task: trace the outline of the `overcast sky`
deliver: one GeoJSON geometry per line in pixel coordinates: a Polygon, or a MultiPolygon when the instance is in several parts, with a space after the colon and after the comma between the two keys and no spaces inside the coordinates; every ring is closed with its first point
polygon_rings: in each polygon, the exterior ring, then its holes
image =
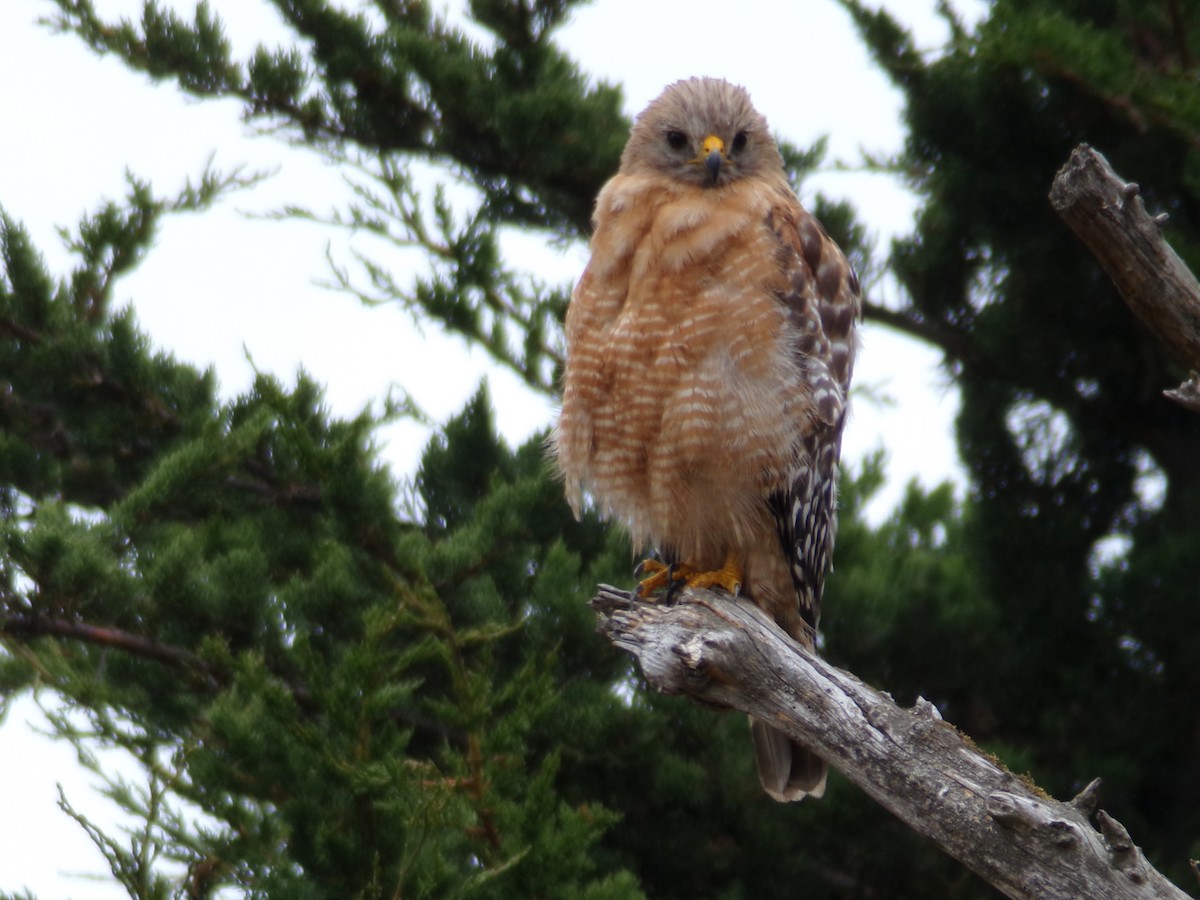
{"type": "MultiPolygon", "coordinates": [[[[188,100],[173,85],[156,85],[35,22],[55,9],[44,0],[3,0],[0,17],[0,206],[27,228],[57,277],[72,264],[55,229],[75,227],[81,215],[122,194],[127,168],[167,196],[200,173],[210,155],[218,168],[240,166],[276,173],[252,190],[236,193],[210,212],[168,219],[143,266],[115,286],[115,302],[131,305],[155,345],[199,366],[215,366],[225,397],[245,391],[256,367],[291,383],[300,365],[325,387],[333,411],[350,416],[402,385],[439,422],[458,410],[486,375],[502,431],[514,444],[552,423],[553,404],[526,391],[514,376],[490,366],[487,357],[391,308],[364,309],[355,299],[317,286],[327,275],[326,248],[346,263],[357,240],[314,224],[266,221],[252,217],[291,202],[327,210],[347,201],[344,175],[308,152],[249,132],[234,103],[188,100]]],[[[579,10],[557,39],[588,74],[622,85],[631,116],[672,81],[697,74],[720,76],[745,85],[777,134],[801,145],[828,134],[832,159],[854,163],[864,149],[883,156],[902,147],[900,96],[870,62],[844,13],[830,0],[692,0],[688,3],[599,0],[579,10]]],[[[0,892],[29,888],[43,899],[126,896],[111,884],[80,876],[106,874],[103,860],[84,835],[55,805],[60,782],[75,806],[103,821],[110,814],[68,748],[35,735],[44,725],[36,705],[23,699],[0,727],[0,892]]],[[[887,408],[858,399],[845,438],[844,458],[852,463],[881,446],[889,453],[890,487],[872,513],[885,516],[910,477],[931,485],[958,474],[951,431],[957,400],[934,352],[868,323],[855,380],[894,399],[887,408]]],[[[804,189],[851,201],[882,246],[910,229],[916,202],[900,185],[880,175],[831,171],[813,178],[804,189]]],[[[268,3],[249,0],[211,0],[241,58],[261,39],[270,44],[289,41],[268,3]]],[[[552,281],[573,282],[587,258],[584,246],[550,247],[544,235],[529,234],[504,243],[515,264],[552,281]]],[[[931,0],[878,0],[913,29],[923,49],[934,51],[947,35],[931,0]]],[[[400,476],[412,473],[429,431],[404,423],[381,433],[385,457],[400,476]]],[[[418,256],[389,256],[398,282],[421,268],[418,256]]],[[[136,16],[136,2],[95,0],[100,11],[136,16]]],[[[970,22],[981,13],[982,0],[958,0],[953,4],[970,22]]],[[[872,287],[875,299],[896,300],[896,288],[885,281],[872,287]]]]}

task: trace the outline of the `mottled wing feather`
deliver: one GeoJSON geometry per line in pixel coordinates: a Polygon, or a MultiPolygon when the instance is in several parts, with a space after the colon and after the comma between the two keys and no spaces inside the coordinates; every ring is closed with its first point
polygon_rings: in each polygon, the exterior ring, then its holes
{"type": "Polygon", "coordinates": [[[781,240],[780,257],[787,276],[785,288],[778,295],[796,329],[793,359],[812,388],[812,424],[804,439],[804,453],[789,473],[784,487],[769,498],[798,599],[800,615],[815,636],[818,625],[825,573],[829,568],[836,531],[838,463],[855,348],[855,325],[860,313],[860,287],[852,266],[815,218],[790,199],[773,210],[767,223],[781,240]]]}

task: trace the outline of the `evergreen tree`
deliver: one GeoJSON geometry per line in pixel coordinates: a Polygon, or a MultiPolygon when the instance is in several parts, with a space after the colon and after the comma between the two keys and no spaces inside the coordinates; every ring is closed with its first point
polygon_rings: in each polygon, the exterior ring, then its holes
{"type": "MultiPolygon", "coordinates": [[[[4,600],[2,629],[11,652],[0,659],[5,694],[34,683],[57,691],[87,724],[60,713],[57,725],[85,751],[94,742],[126,748],[145,765],[146,785],[112,784],[112,795],[147,822],[135,847],[94,831],[118,879],[136,896],[165,896],[169,885],[151,863],[160,853],[187,866],[195,892],[230,882],[268,896],[637,896],[633,879],[614,865],[599,867],[588,850],[614,816],[596,801],[569,806],[556,788],[558,748],[541,738],[562,686],[550,645],[521,624],[527,618],[554,619],[562,641],[591,627],[579,593],[609,545],[596,521],[574,522],[544,470],[538,442],[513,452],[496,439],[483,393],[430,446],[416,484],[427,524],[405,520],[392,477],[373,460],[371,416],[340,422],[323,410],[320,391],[303,377],[290,389],[263,375],[248,393],[225,405],[215,400],[213,378],[152,350],[128,311],[109,312],[111,285],[150,242],[157,218],[168,209],[202,207],[227,184],[210,177],[167,202],[135,183],[125,209],[111,204],[81,227],[76,243],[82,263],[71,278],[54,282],[15,222],[3,219],[3,370],[9,375],[3,416],[4,600]],[[184,813],[199,808],[219,827],[200,827],[184,813]]],[[[594,665],[624,671],[611,657],[594,665]]]]}
{"type": "MultiPolygon", "coordinates": [[[[133,843],[95,835],[133,896],[172,892],[152,860],[159,853],[187,865],[193,894],[230,883],[269,896],[759,897],[980,896],[990,892],[836,778],[821,803],[775,806],[758,794],[742,720],[644,692],[630,666],[595,637],[584,601],[596,582],[628,583],[629,548],[594,520],[572,521],[536,440],[513,451],[496,437],[482,392],[430,444],[408,493],[373,458],[371,415],[340,421],[323,409],[318,386],[260,377],[246,396],[221,404],[210,377],[155,351],[128,312],[108,308],[114,281],[144,254],[161,214],[207,205],[236,180],[210,173],[170,200],[142,185],[84,222],[74,240],[79,269],[56,280],[16,223],[4,218],[0,307],[2,566],[0,697],[36,685],[54,689],[89,725],[59,724],[82,747],[115,742],[145,762],[146,785],[112,789],[147,825],[133,843]]],[[[1135,321],[1044,200],[1054,171],[1080,139],[1094,143],[1172,219],[1170,237],[1186,259],[1196,254],[1193,69],[1196,17],[1189,4],[998,2],[974,31],[958,23],[944,53],[927,59],[893,17],[842,0],[908,101],[909,147],[895,163],[926,201],[915,233],[890,255],[909,303],[868,314],[941,347],[965,397],[958,435],[973,487],[963,508],[946,488],[911,490],[883,527],[867,527],[860,510],[884,477],[877,459],[847,477],[824,652],[905,702],[924,694],[974,737],[1061,795],[1101,773],[1111,805],[1159,865],[1172,872],[1197,836],[1195,619],[1197,424],[1156,396],[1182,376],[1135,321]]],[[[537,390],[553,392],[566,291],[509,268],[497,248],[502,229],[536,227],[565,240],[584,234],[593,196],[615,165],[628,128],[615,87],[591,84],[552,42],[570,0],[474,1],[469,14],[494,40],[485,48],[417,3],[372,3],[370,16],[319,0],[273,0],[305,49],[265,49],[236,61],[208,4],[189,21],[148,2],[140,22],[105,22],[87,0],[57,0],[60,28],[194,95],[240,99],[247,116],[371,177],[337,221],[428,252],[429,275],[402,286],[377,262],[342,282],[369,300],[395,300],[483,347],[537,390]],[[411,163],[449,161],[480,191],[480,206],[464,221],[443,197],[418,197],[411,163]]],[[[820,202],[817,212],[865,270],[873,267],[849,208],[820,202]]],[[[821,155],[784,146],[797,181],[821,155]]]]}

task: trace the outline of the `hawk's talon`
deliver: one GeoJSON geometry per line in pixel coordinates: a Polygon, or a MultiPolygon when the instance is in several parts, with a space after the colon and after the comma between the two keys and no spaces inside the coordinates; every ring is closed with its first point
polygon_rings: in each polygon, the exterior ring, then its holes
{"type": "Polygon", "coordinates": [[[656,559],[645,559],[634,570],[634,576],[640,580],[635,594],[638,599],[654,601],[652,594],[665,588],[668,591],[664,601],[670,604],[673,590],[677,582],[685,578],[687,573],[684,568],[673,564],[666,564],[656,559]]]}
{"type": "Polygon", "coordinates": [[[669,564],[667,572],[668,583],[666,588],[665,603],[669,606],[673,605],[677,598],[676,595],[681,586],[686,584],[686,575],[687,567],[674,564],[669,564]]]}

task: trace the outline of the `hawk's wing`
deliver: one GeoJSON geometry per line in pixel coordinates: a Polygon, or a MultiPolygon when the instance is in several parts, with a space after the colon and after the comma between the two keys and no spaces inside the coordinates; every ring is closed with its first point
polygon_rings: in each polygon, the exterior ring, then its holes
{"type": "Polygon", "coordinates": [[[856,341],[856,324],[861,310],[860,285],[852,266],[818,221],[790,196],[769,215],[768,223],[780,240],[780,256],[786,275],[785,287],[778,293],[799,336],[794,345],[794,362],[812,389],[802,451],[781,489],[769,498],[783,548],[788,560],[802,618],[813,632],[807,637],[814,638],[819,619],[824,577],[829,566],[836,530],[836,495],[839,457],[856,341]]]}

